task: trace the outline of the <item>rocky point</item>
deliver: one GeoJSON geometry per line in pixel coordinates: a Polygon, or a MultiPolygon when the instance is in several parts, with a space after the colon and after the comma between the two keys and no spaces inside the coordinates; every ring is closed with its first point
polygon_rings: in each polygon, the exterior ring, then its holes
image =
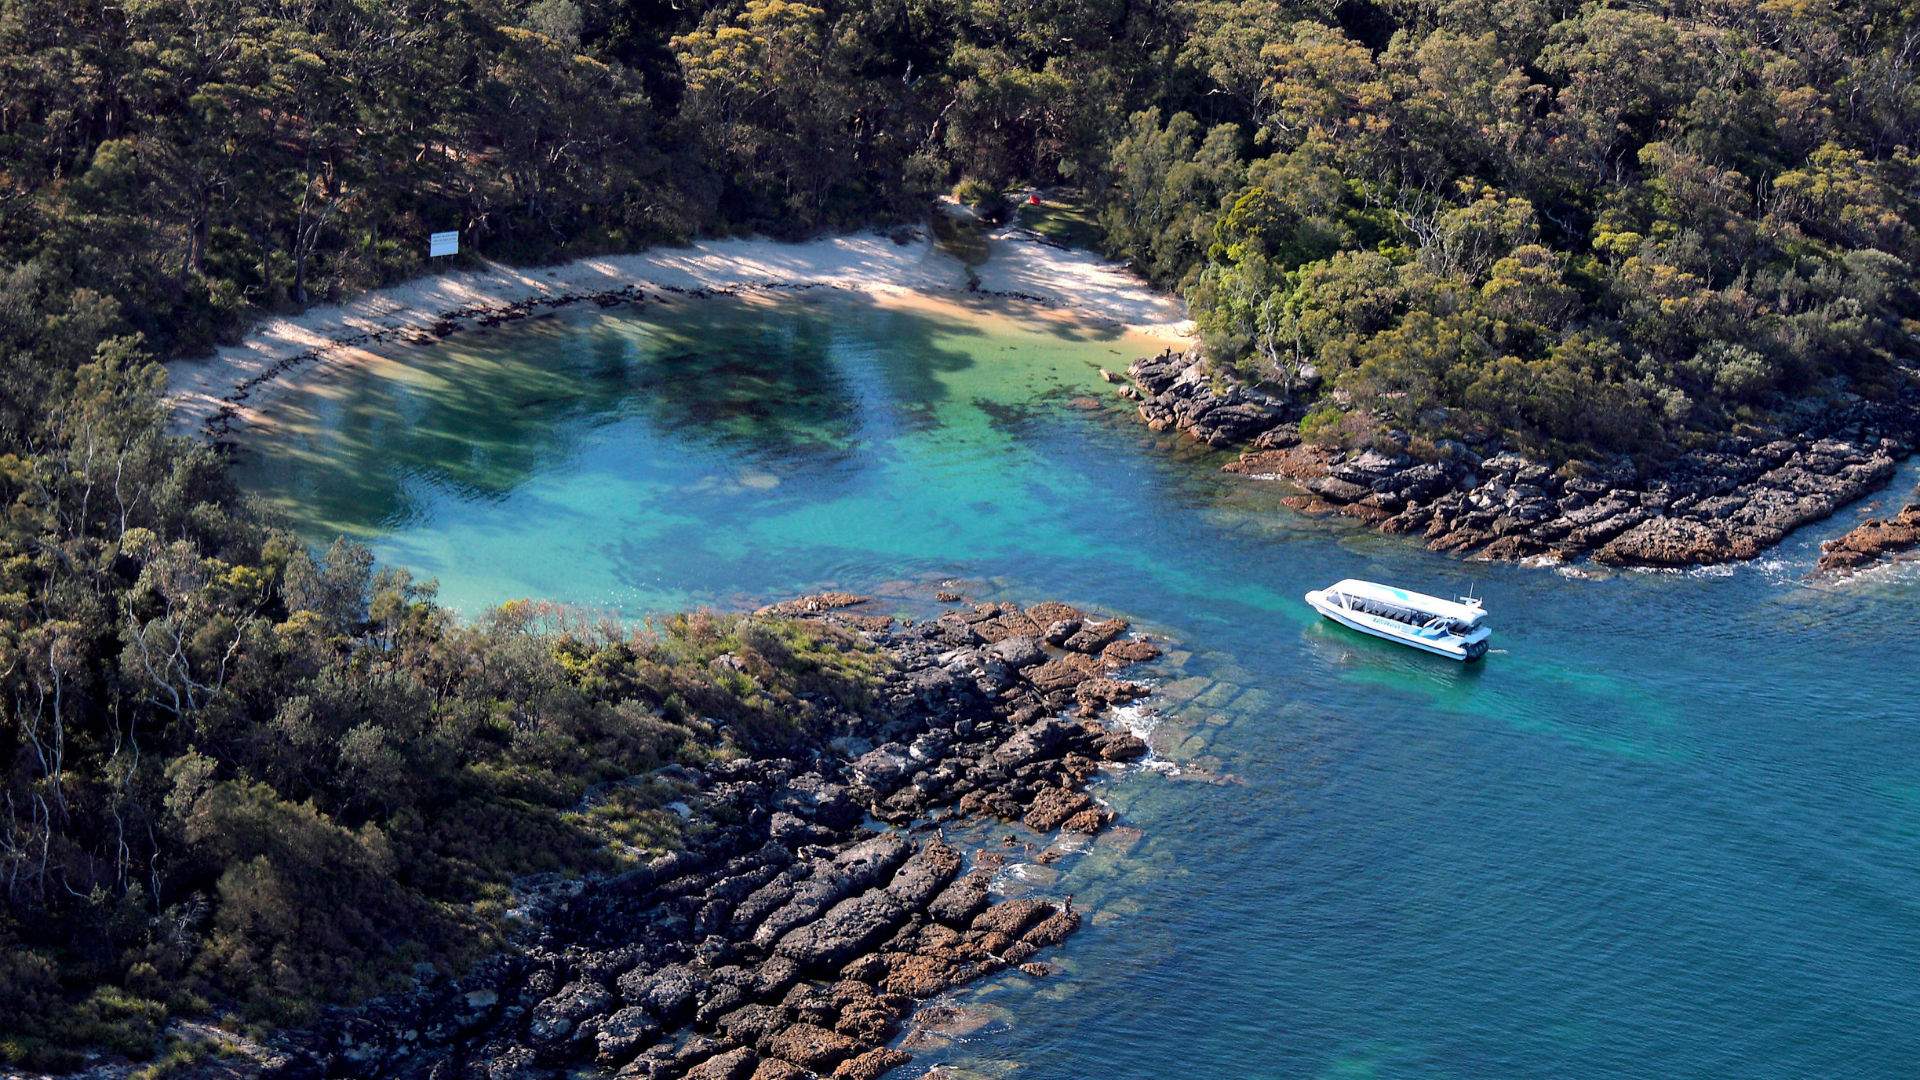
{"type": "Polygon", "coordinates": [[[1818,568],[1824,571],[1855,571],[1920,547],[1920,501],[1907,505],[1896,514],[1887,518],[1870,518],[1840,538],[1823,543],[1818,568]]]}
{"type": "Polygon", "coordinates": [[[987,604],[913,624],[856,612],[859,596],[827,594],[770,608],[771,614],[833,620],[867,635],[892,661],[874,707],[850,714],[805,757],[718,761],[698,772],[678,767],[675,778],[689,784],[690,846],[619,876],[579,883],[528,905],[527,930],[514,945],[455,980],[428,980],[412,991],[346,1010],[281,1041],[279,1075],[361,1077],[545,1077],[599,1070],[619,1077],[715,1080],[868,1080],[910,1059],[891,1043],[916,1002],[1009,967],[1044,975],[1034,958],[1072,933],[1082,917],[1067,898],[996,899],[990,885],[1004,857],[999,850],[964,851],[945,840],[943,823],[983,814],[1047,832],[1098,833],[1114,815],[1083,788],[1104,764],[1139,757],[1143,741],[1099,722],[1105,708],[1148,692],[1119,673],[1159,651],[1117,619],[1098,617],[1063,604],[987,604]]]}
{"type": "Polygon", "coordinates": [[[1136,404],[1139,418],[1155,431],[1176,431],[1207,446],[1241,451],[1225,469],[1249,476],[1292,481],[1303,490],[1288,502],[1305,512],[1346,514],[1390,533],[1418,536],[1432,549],[1490,559],[1548,558],[1567,561],[1587,556],[1609,565],[1671,567],[1749,559],[1806,523],[1819,520],[1884,485],[1920,440],[1920,384],[1906,379],[1894,400],[1876,401],[1841,394],[1782,418],[1773,432],[1727,436],[1714,445],[1642,467],[1631,460],[1565,462],[1555,468],[1500,446],[1444,440],[1424,457],[1408,453],[1409,439],[1391,434],[1383,446],[1347,451],[1303,443],[1296,431],[1301,409],[1285,398],[1262,392],[1213,367],[1195,350],[1140,358],[1116,392],[1136,404]]]}

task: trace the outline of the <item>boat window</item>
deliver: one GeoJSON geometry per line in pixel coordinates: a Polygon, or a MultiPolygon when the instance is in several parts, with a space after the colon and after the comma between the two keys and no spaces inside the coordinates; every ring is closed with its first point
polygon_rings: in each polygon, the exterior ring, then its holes
{"type": "Polygon", "coordinates": [[[1443,628],[1449,633],[1464,635],[1467,631],[1462,624],[1431,613],[1382,601],[1339,593],[1338,598],[1350,609],[1389,619],[1417,628],[1443,628]]]}

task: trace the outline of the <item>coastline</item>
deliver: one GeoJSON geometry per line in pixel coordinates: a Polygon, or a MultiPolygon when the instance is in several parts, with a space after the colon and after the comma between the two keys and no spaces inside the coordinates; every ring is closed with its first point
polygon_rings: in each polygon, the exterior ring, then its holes
{"type": "Polygon", "coordinates": [[[636,299],[646,290],[703,295],[825,288],[863,293],[882,302],[909,303],[920,297],[1026,304],[1064,318],[1175,341],[1191,338],[1191,326],[1179,299],[1160,293],[1125,267],[1087,251],[1054,244],[1015,224],[988,233],[989,258],[972,268],[940,247],[923,227],[845,234],[792,243],[755,237],[708,240],[620,255],[592,256],[550,266],[516,267],[486,262],[481,268],[425,276],[373,291],[346,302],[264,319],[239,342],[197,357],[167,361],[173,430],[219,440],[246,426],[268,423],[275,398],[299,376],[319,368],[363,363],[388,344],[424,344],[469,327],[525,318],[535,311],[591,302],[607,306],[636,299]]]}
{"type": "Polygon", "coordinates": [[[1920,489],[1915,489],[1904,506],[1888,516],[1869,518],[1843,536],[1823,542],[1817,565],[1820,570],[1831,574],[1849,575],[1874,566],[1909,560],[1916,548],[1920,548],[1920,489]]]}
{"type": "MultiPolygon", "coordinates": [[[[1610,566],[1670,568],[1744,561],[1885,486],[1897,465],[1920,446],[1920,388],[1910,380],[1901,399],[1889,405],[1850,397],[1804,410],[1767,433],[1732,436],[1641,472],[1630,462],[1571,462],[1557,468],[1497,445],[1450,445],[1441,460],[1425,460],[1393,449],[1347,452],[1304,444],[1292,432],[1299,408],[1210,368],[1194,346],[1136,360],[1117,389],[1148,427],[1239,454],[1223,468],[1255,479],[1290,481],[1302,490],[1287,503],[1304,514],[1351,516],[1382,532],[1418,536],[1430,549],[1478,559],[1559,564],[1588,559],[1610,566]]],[[[1153,288],[1124,265],[1047,239],[1015,222],[987,232],[988,258],[970,266],[917,227],[833,235],[795,243],[755,237],[718,239],[529,268],[486,263],[481,268],[420,277],[352,299],[262,321],[240,341],[204,356],[167,362],[174,431],[221,442],[248,427],[270,424],[275,401],[307,375],[378,359],[384,346],[428,344],[473,327],[488,327],[587,302],[606,307],[643,300],[647,290],[684,296],[764,296],[816,289],[852,291],[889,305],[981,303],[1181,344],[1194,341],[1182,302],[1153,288]]]]}
{"type": "Polygon", "coordinates": [[[1214,369],[1193,349],[1137,359],[1115,392],[1136,404],[1137,418],[1154,431],[1172,431],[1213,448],[1238,454],[1222,468],[1255,480],[1291,482],[1301,490],[1286,503],[1305,514],[1348,516],[1384,533],[1420,537],[1429,549],[1477,559],[1561,564],[1587,559],[1615,567],[1674,568],[1748,561],[1792,534],[1883,488],[1920,444],[1920,381],[1909,378],[1894,401],[1876,403],[1849,394],[1807,404],[1764,431],[1722,437],[1716,444],[1641,468],[1629,460],[1567,462],[1556,468],[1498,444],[1445,443],[1432,461],[1407,452],[1406,446],[1344,450],[1305,443],[1296,432],[1300,408],[1214,369]]]}
{"type": "Polygon", "coordinates": [[[1102,721],[1113,706],[1148,697],[1151,688],[1120,673],[1161,654],[1157,643],[1128,633],[1128,624],[1053,602],[964,606],[918,622],[858,612],[864,597],[824,593],[763,608],[762,616],[821,620],[866,638],[892,661],[871,716],[842,715],[798,758],[720,760],[701,770],[673,767],[690,844],[616,877],[528,884],[515,942],[457,979],[431,977],[410,990],[328,1013],[318,1024],[274,1038],[261,1067],[275,1076],[573,1075],[586,1064],[632,1078],[698,1077],[704,1080],[871,1080],[911,1060],[900,1039],[919,1002],[1001,971],[1041,980],[1053,972],[1042,956],[1081,925],[1073,899],[1007,889],[1015,851],[1049,863],[1110,826],[1115,814],[1084,789],[1097,774],[1147,753],[1141,738],[1102,721]],[[1017,822],[999,844],[949,845],[945,828],[1017,822]]]}

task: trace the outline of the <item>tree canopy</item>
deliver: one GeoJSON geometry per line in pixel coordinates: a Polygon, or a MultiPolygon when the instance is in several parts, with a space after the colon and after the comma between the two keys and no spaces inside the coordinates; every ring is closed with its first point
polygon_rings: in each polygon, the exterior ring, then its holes
{"type": "Polygon", "coordinates": [[[857,703],[876,660],[856,642],[773,619],[689,617],[633,633],[520,602],[466,625],[433,604],[433,590],[349,544],[309,552],[238,498],[217,451],[166,436],[157,356],[185,355],[231,337],[262,315],[347,296],[422,271],[428,232],[457,227],[471,258],[548,259],[750,229],[780,236],[916,216],[960,180],[977,196],[1021,181],[1078,188],[1112,252],[1186,297],[1214,358],[1297,399],[1318,439],[1500,438],[1546,453],[1669,453],[1812,395],[1882,393],[1920,351],[1920,14],[1897,0],[892,0],[329,0],[11,0],[0,7],[0,946],[0,1062],[60,1067],[89,1045],[145,1056],[167,1016],[214,1012],[281,1024],[384,985],[416,962],[454,966],[492,940],[507,879],[533,870],[603,868],[675,841],[670,789],[626,781],[660,764],[775,747],[816,720],[821,695],[857,703]]]}
{"type": "Polygon", "coordinates": [[[1208,86],[1207,98],[1165,97],[1135,115],[1116,143],[1106,201],[1109,242],[1157,280],[1185,287],[1210,352],[1255,378],[1295,392],[1303,369],[1321,376],[1314,392],[1351,414],[1339,437],[1482,435],[1550,454],[1675,451],[1815,392],[1876,393],[1920,359],[1914,270],[1920,91],[1911,62],[1920,44],[1915,12],[1894,4],[1444,4],[1410,1],[1277,15],[1271,5],[1192,4],[1184,86],[1208,86]],[[1192,190],[1192,176],[1229,177],[1217,193],[1192,190]],[[1214,123],[1204,147],[1193,132],[1214,123]]]}

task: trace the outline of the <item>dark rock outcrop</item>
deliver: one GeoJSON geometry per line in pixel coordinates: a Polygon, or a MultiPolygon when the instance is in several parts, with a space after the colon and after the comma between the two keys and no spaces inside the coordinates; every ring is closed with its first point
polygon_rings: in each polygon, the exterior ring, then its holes
{"type": "Polygon", "coordinates": [[[870,709],[838,718],[836,739],[801,758],[718,761],[700,771],[679,769],[697,842],[621,875],[583,882],[540,908],[518,943],[456,982],[430,981],[412,991],[343,1011],[282,1040],[290,1075],[410,1077],[562,1076],[590,1065],[623,1077],[749,1078],[876,1077],[909,1059],[888,1044],[916,1001],[996,971],[1028,964],[1079,924],[1071,905],[1035,896],[994,903],[989,889],[999,852],[968,856],[940,839],[862,825],[872,820],[915,826],[963,814],[991,814],[1039,831],[1101,831],[1113,815],[1083,789],[1101,763],[1139,756],[1145,744],[1096,720],[1104,705],[1146,692],[1114,672],[1158,650],[1125,634],[1127,624],[1058,605],[984,604],[925,623],[898,625],[845,610],[859,599],[832,594],[776,607],[779,614],[835,621],[868,635],[893,660],[870,709]]]}
{"type": "Polygon", "coordinates": [[[1431,461],[1391,448],[1347,452],[1302,444],[1294,429],[1299,412],[1278,399],[1260,396],[1191,352],[1138,359],[1129,369],[1140,417],[1156,430],[1176,429],[1209,446],[1240,446],[1243,452],[1225,469],[1257,478],[1288,480],[1303,490],[1288,503],[1306,512],[1348,515],[1389,533],[1418,536],[1435,550],[1504,561],[1540,557],[1565,561],[1587,556],[1609,565],[1670,567],[1750,559],[1803,525],[1819,520],[1886,484],[1899,461],[1920,445],[1920,380],[1906,377],[1891,400],[1873,401],[1838,393],[1782,418],[1767,436],[1735,435],[1657,463],[1573,461],[1553,467],[1510,451],[1445,442],[1431,461]],[[1251,401],[1259,408],[1235,411],[1235,405],[1251,401]]]}
{"type": "Polygon", "coordinates": [[[1871,518],[1838,539],[1824,542],[1817,567],[1824,571],[1853,571],[1920,547],[1920,502],[1906,505],[1897,515],[1885,519],[1871,518]]]}
{"type": "Polygon", "coordinates": [[[1127,372],[1140,389],[1137,414],[1154,431],[1175,430],[1209,446],[1222,447],[1246,442],[1277,425],[1285,415],[1283,404],[1230,378],[1222,378],[1194,354],[1168,351],[1154,357],[1137,360],[1127,372]]]}

